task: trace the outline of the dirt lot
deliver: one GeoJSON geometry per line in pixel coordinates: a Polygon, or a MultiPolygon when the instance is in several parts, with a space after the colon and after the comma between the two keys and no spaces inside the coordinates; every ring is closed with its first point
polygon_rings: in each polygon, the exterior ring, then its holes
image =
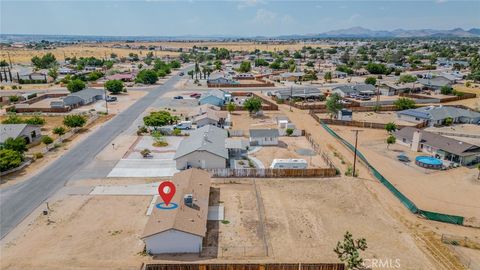
{"type": "Polygon", "coordinates": [[[275,117],[278,116],[285,115],[277,111],[264,111],[264,115],[259,117],[254,117],[250,116],[248,112],[243,112],[237,111],[232,113],[232,117],[233,127],[234,130],[244,130],[246,133],[250,129],[278,128],[275,117]]]}
{"type": "Polygon", "coordinates": [[[263,147],[258,151],[250,155],[255,157],[261,161],[266,168],[270,166],[274,158],[281,159],[287,159],[291,158],[300,159],[305,159],[308,163],[308,168],[324,168],[328,167],[327,165],[320,155],[311,156],[303,156],[296,152],[297,150],[302,149],[312,149],[311,145],[305,137],[299,136],[301,137],[281,137],[278,146],[267,146],[263,147]]]}
{"type": "MultiPolygon", "coordinates": [[[[480,206],[477,204],[480,184],[476,179],[478,172],[477,168],[472,168],[462,167],[445,171],[439,171],[424,169],[417,166],[412,162],[406,164],[398,161],[396,157],[401,151],[411,156],[412,161],[416,155],[421,155],[422,153],[411,152],[408,148],[397,144],[392,145],[387,149],[385,139],[387,135],[385,131],[369,129],[364,129],[359,138],[359,150],[364,154],[371,164],[377,168],[380,172],[402,192],[414,202],[419,208],[431,211],[435,211],[443,213],[465,216],[465,223],[477,226],[480,226],[480,206]]],[[[354,142],[354,137],[349,127],[331,126],[338,134],[352,143],[354,142]]]]}
{"type": "MultiPolygon", "coordinates": [[[[396,112],[392,112],[386,111],[384,112],[353,112],[352,117],[354,121],[370,122],[377,123],[381,123],[385,124],[391,122],[395,122],[393,123],[400,125],[413,126],[416,124],[410,122],[404,121],[397,118],[396,112]]],[[[323,113],[325,114],[319,114],[317,115],[321,118],[330,118],[329,114],[323,113]]]]}
{"type": "Polygon", "coordinates": [[[348,230],[356,237],[366,237],[369,248],[365,253],[365,258],[401,259],[402,269],[436,269],[415,244],[414,240],[403,226],[386,213],[381,207],[371,207],[377,203],[374,198],[368,193],[362,183],[353,179],[335,179],[309,180],[256,180],[265,211],[265,230],[264,234],[258,221],[257,205],[252,204],[255,200],[255,186],[251,182],[239,184],[217,184],[221,191],[221,197],[225,205],[225,217],[231,224],[221,225],[220,247],[244,245],[257,247],[257,256],[262,254],[261,247],[265,247],[260,241],[265,236],[271,260],[286,262],[294,261],[313,262],[337,262],[336,254],[332,251],[337,241],[342,239],[344,233],[348,230]],[[363,199],[357,199],[360,193],[363,199]],[[252,195],[245,197],[245,193],[252,195]]]}
{"type": "Polygon", "coordinates": [[[143,250],[144,244],[139,238],[147,221],[146,208],[151,200],[149,196],[70,196],[66,199],[50,204],[52,211],[48,216],[39,215],[20,237],[2,247],[2,269],[64,269],[68,265],[68,269],[137,269],[143,257],[138,253],[143,250]]]}

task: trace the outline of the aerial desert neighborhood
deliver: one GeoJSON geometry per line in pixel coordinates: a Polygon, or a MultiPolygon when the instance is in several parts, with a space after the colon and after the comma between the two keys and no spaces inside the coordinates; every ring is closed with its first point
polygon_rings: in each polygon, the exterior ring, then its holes
{"type": "Polygon", "coordinates": [[[194,1],[0,1],[0,269],[73,270],[113,269],[120,270],[336,270],[363,269],[480,270],[480,1],[194,1]]]}

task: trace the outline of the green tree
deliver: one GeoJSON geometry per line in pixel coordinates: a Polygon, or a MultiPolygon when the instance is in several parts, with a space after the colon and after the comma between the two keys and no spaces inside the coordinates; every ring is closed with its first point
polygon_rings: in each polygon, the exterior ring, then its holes
{"type": "Polygon", "coordinates": [[[227,110],[230,114],[231,113],[235,110],[235,104],[232,102],[231,102],[227,104],[227,110]]]}
{"type": "Polygon", "coordinates": [[[0,171],[3,172],[17,167],[20,166],[24,159],[23,155],[20,153],[16,151],[9,149],[3,149],[1,150],[0,151],[0,171]]]}
{"type": "Polygon", "coordinates": [[[240,64],[239,71],[245,73],[250,71],[251,69],[251,65],[250,61],[244,61],[240,64]]]}
{"type": "Polygon", "coordinates": [[[397,130],[397,126],[394,122],[390,122],[386,124],[385,129],[388,133],[391,133],[397,130]]]}
{"type": "Polygon", "coordinates": [[[14,103],[19,101],[19,96],[13,95],[11,96],[8,97],[8,98],[11,103],[14,103]]]}
{"type": "Polygon", "coordinates": [[[144,70],[143,70],[138,73],[135,81],[138,83],[149,84],[154,84],[157,82],[158,78],[158,77],[157,73],[153,70],[150,70],[146,69],[144,70]]]}
{"type": "Polygon", "coordinates": [[[143,120],[145,125],[148,126],[160,127],[161,126],[174,124],[177,120],[178,122],[178,117],[176,116],[171,115],[169,112],[165,111],[159,111],[157,112],[151,112],[150,115],[144,117],[143,120]]]}
{"type": "Polygon", "coordinates": [[[80,91],[86,88],[86,83],[79,79],[75,79],[70,81],[69,81],[67,85],[67,89],[72,93],[80,91]]]}
{"type": "Polygon", "coordinates": [[[181,63],[179,61],[175,60],[174,60],[170,62],[170,67],[174,69],[177,69],[181,67],[181,63]]]}
{"type": "Polygon", "coordinates": [[[66,133],[66,129],[62,126],[58,126],[58,127],[53,128],[52,132],[57,135],[60,136],[64,135],[66,133]]]}
{"type": "Polygon", "coordinates": [[[2,123],[3,124],[20,124],[24,123],[24,120],[18,116],[14,113],[9,113],[7,119],[3,120],[2,123]]]}
{"type": "Polygon", "coordinates": [[[449,117],[447,117],[444,122],[445,125],[447,126],[451,126],[453,123],[453,118],[449,117]]]}
{"type": "Polygon", "coordinates": [[[50,137],[46,135],[44,136],[42,136],[41,140],[44,145],[45,143],[45,146],[47,146],[51,144],[51,142],[52,144],[54,140],[50,137]]]}
{"type": "Polygon", "coordinates": [[[58,75],[58,69],[55,65],[55,67],[50,68],[48,72],[48,75],[54,79],[55,80],[57,79],[58,75]]]}
{"type": "Polygon", "coordinates": [[[291,136],[293,134],[294,130],[295,129],[289,128],[286,129],[286,134],[287,136],[291,136]]]}
{"type": "Polygon", "coordinates": [[[333,251],[337,254],[338,258],[342,262],[346,263],[348,269],[358,269],[362,268],[363,260],[360,256],[360,251],[365,251],[367,248],[367,240],[364,238],[357,239],[353,239],[353,235],[347,231],[343,237],[343,242],[338,241],[337,245],[333,251]]]}
{"type": "Polygon", "coordinates": [[[0,148],[3,149],[8,149],[13,150],[17,152],[22,153],[26,152],[28,150],[27,147],[26,141],[25,139],[21,137],[15,138],[16,139],[9,137],[11,138],[7,138],[1,146],[0,148]]]}
{"type": "Polygon", "coordinates": [[[368,63],[366,66],[367,71],[372,74],[385,74],[387,73],[387,69],[385,65],[383,64],[372,63],[368,63]]]}
{"type": "Polygon", "coordinates": [[[327,81],[331,82],[332,80],[332,73],[330,72],[326,72],[324,75],[324,80],[327,81]]]}
{"type": "Polygon", "coordinates": [[[24,121],[26,124],[37,125],[42,125],[42,127],[45,123],[46,122],[45,119],[37,115],[36,115],[32,117],[27,119],[24,121]]]}
{"type": "Polygon", "coordinates": [[[87,80],[90,81],[95,81],[101,78],[102,76],[103,78],[103,73],[102,73],[98,71],[94,71],[90,73],[89,73],[87,77],[87,80]]]}
{"type": "Polygon", "coordinates": [[[67,115],[64,117],[63,124],[66,126],[71,128],[82,127],[85,125],[87,120],[85,116],[79,115],[71,114],[73,115],[67,115]]]}
{"type": "Polygon", "coordinates": [[[407,74],[402,74],[404,75],[400,75],[399,82],[402,83],[412,83],[416,81],[417,81],[417,77],[413,75],[407,74]]]}
{"type": "Polygon", "coordinates": [[[269,64],[265,59],[259,58],[257,59],[256,59],[254,63],[256,67],[261,66],[268,66],[269,64]]]}
{"type": "Polygon", "coordinates": [[[446,95],[451,95],[453,92],[453,88],[451,86],[445,85],[443,86],[442,86],[440,90],[441,94],[446,95]]]}
{"type": "Polygon", "coordinates": [[[414,100],[407,98],[405,98],[401,97],[395,101],[393,105],[399,110],[404,110],[414,108],[416,107],[416,104],[414,100]]]}
{"type": "Polygon", "coordinates": [[[57,62],[55,56],[51,53],[47,53],[41,57],[35,56],[31,59],[32,64],[38,69],[44,69],[52,67],[55,65],[57,65],[57,62]]]}
{"type": "Polygon", "coordinates": [[[250,114],[258,112],[262,107],[262,102],[260,98],[256,97],[252,97],[247,99],[246,99],[243,105],[244,108],[248,110],[250,114]]]}
{"type": "Polygon", "coordinates": [[[387,149],[388,149],[390,144],[394,144],[396,141],[396,137],[392,135],[389,135],[386,140],[387,144],[387,149]]]}
{"type": "Polygon", "coordinates": [[[330,115],[331,118],[336,117],[338,113],[343,107],[343,106],[340,101],[342,99],[340,95],[336,93],[332,93],[327,99],[326,104],[326,109],[329,111],[330,115]]]}
{"type": "Polygon", "coordinates": [[[376,83],[376,78],[374,77],[368,77],[365,79],[365,83],[368,84],[375,85],[376,83]]]}
{"type": "Polygon", "coordinates": [[[104,87],[105,89],[113,94],[118,94],[124,91],[125,89],[123,82],[120,80],[108,80],[104,85],[104,87]]]}

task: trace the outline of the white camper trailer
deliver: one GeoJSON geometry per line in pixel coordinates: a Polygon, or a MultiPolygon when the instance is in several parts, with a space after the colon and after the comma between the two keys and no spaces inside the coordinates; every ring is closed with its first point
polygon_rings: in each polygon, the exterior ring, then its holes
{"type": "Polygon", "coordinates": [[[270,164],[270,168],[275,169],[306,169],[307,167],[307,161],[303,159],[274,159],[271,165],[270,164]]]}

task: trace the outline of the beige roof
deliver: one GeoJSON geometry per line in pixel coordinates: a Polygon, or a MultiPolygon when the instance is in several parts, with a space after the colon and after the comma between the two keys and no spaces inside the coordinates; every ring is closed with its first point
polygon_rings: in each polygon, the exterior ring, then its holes
{"type": "MultiPolygon", "coordinates": [[[[210,175],[205,171],[193,168],[174,174],[172,181],[176,187],[176,192],[171,202],[178,204],[177,209],[168,210],[164,210],[154,207],[151,215],[145,227],[142,238],[154,235],[172,229],[204,237],[206,233],[206,227],[208,208],[210,185],[210,175]],[[193,194],[194,206],[190,208],[184,204],[183,199],[185,194],[193,194]]],[[[162,202],[161,196],[155,204],[162,202]]]]}
{"type": "Polygon", "coordinates": [[[204,104],[194,108],[188,113],[188,117],[193,117],[201,115],[206,113],[208,109],[217,111],[220,110],[220,107],[213,105],[208,104],[204,104]]]}

